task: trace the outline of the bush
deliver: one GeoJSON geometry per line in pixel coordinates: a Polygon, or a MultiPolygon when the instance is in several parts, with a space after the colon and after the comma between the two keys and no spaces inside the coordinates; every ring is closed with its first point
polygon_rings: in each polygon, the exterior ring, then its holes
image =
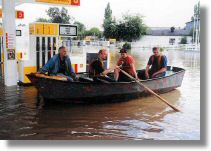
{"type": "Polygon", "coordinates": [[[123,46],[122,48],[128,50],[132,49],[131,48],[131,44],[126,42],[123,46]]]}
{"type": "Polygon", "coordinates": [[[163,52],[164,50],[165,49],[161,47],[160,50],[160,52],[163,52]]]}
{"type": "Polygon", "coordinates": [[[187,38],[185,37],[183,37],[180,42],[180,44],[187,44],[187,38]]]}

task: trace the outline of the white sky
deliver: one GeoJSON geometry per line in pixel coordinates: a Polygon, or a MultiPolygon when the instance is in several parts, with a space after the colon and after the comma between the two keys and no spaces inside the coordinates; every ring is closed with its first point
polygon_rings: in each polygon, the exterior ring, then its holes
{"type": "MultiPolygon", "coordinates": [[[[126,12],[133,14],[138,13],[144,16],[144,21],[147,26],[152,27],[168,27],[173,26],[180,27],[184,27],[186,22],[190,21],[190,19],[193,14],[193,9],[194,5],[199,1],[197,0],[81,0],[81,6],[77,7],[64,7],[68,9],[70,15],[80,22],[84,23],[87,28],[96,27],[101,28],[103,21],[105,8],[108,2],[110,2],[111,8],[113,12],[113,16],[114,16],[118,19],[126,12]]],[[[23,23],[27,24],[31,22],[34,22],[37,18],[42,17],[47,17],[45,11],[52,5],[30,4],[23,4],[15,8],[25,11],[25,19],[17,22],[19,23],[23,23]]]]}

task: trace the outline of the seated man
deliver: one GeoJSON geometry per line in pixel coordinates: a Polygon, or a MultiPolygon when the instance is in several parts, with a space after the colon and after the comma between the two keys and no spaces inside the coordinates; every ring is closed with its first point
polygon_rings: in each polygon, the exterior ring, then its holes
{"type": "MultiPolygon", "coordinates": [[[[118,61],[117,66],[118,66],[123,70],[135,78],[138,79],[135,67],[135,62],[132,56],[131,56],[127,54],[127,50],[125,49],[121,49],[119,53],[121,53],[121,56],[119,60],[118,61]]],[[[123,73],[117,68],[115,70],[115,80],[118,81],[123,81],[128,82],[133,80],[131,79],[123,73]]]]}
{"type": "Polygon", "coordinates": [[[161,54],[160,49],[161,48],[155,47],[153,49],[153,55],[150,57],[147,65],[145,71],[142,71],[144,72],[139,74],[142,79],[155,78],[165,76],[167,68],[167,60],[166,56],[161,54]],[[150,67],[151,65],[151,69],[150,67]]]}
{"type": "Polygon", "coordinates": [[[107,60],[108,53],[107,50],[103,49],[101,49],[98,53],[98,58],[95,60],[90,64],[90,68],[89,72],[91,77],[92,77],[94,81],[101,81],[106,80],[104,81],[114,82],[114,80],[110,79],[107,75],[107,74],[112,72],[115,69],[105,69],[103,62],[103,61],[107,60]]]}
{"type": "Polygon", "coordinates": [[[76,76],[72,67],[70,59],[67,54],[67,49],[63,46],[62,45],[59,49],[59,54],[54,55],[43,67],[44,68],[41,68],[39,72],[45,74],[47,72],[50,76],[54,75],[55,76],[61,76],[67,78],[68,81],[72,81],[76,80],[76,76]]]}

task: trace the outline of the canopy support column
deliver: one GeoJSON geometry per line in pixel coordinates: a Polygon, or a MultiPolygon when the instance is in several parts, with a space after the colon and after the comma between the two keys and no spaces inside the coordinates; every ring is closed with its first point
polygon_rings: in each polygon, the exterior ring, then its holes
{"type": "Polygon", "coordinates": [[[17,69],[16,50],[16,28],[15,19],[16,21],[15,12],[15,0],[2,0],[2,6],[3,14],[2,18],[3,26],[3,39],[4,65],[4,77],[5,85],[8,86],[12,86],[17,85],[17,69]]]}

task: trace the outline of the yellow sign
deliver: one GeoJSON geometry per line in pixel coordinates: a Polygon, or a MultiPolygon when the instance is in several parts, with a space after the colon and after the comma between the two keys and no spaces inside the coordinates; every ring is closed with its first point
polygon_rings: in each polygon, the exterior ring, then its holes
{"type": "Polygon", "coordinates": [[[29,29],[31,35],[49,35],[58,36],[59,34],[59,24],[53,23],[32,23],[34,24],[30,24],[29,29]]]}
{"type": "Polygon", "coordinates": [[[79,6],[80,4],[80,0],[36,0],[36,2],[48,3],[52,4],[56,4],[69,5],[74,5],[79,6]]]}

